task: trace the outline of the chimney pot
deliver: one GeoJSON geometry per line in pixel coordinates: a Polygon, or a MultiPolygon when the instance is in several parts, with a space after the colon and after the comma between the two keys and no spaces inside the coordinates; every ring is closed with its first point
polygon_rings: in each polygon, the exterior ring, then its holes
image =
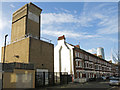
{"type": "Polygon", "coordinates": [[[60,40],[64,39],[65,41],[65,36],[64,35],[59,37],[58,36],[58,40],[60,40]]]}

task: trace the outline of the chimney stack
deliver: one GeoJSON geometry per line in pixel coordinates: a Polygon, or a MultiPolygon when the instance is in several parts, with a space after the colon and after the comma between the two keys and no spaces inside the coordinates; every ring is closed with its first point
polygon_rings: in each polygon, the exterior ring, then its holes
{"type": "Polygon", "coordinates": [[[58,40],[60,40],[64,39],[65,41],[65,36],[64,35],[59,37],[58,36],[58,40]]]}
{"type": "Polygon", "coordinates": [[[77,45],[74,47],[81,48],[79,47],[81,46],[77,45]]]}

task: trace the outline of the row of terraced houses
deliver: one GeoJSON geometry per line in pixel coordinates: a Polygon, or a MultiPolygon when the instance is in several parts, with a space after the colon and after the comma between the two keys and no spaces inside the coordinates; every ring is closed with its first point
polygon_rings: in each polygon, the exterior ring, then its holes
{"type": "Polygon", "coordinates": [[[118,65],[116,64],[114,64],[110,61],[108,61],[104,59],[103,58],[90,53],[82,49],[81,49],[79,45],[75,45],[77,46],[67,43],[64,35],[60,37],[58,37],[58,43],[56,47],[55,46],[54,55],[54,71],[57,72],[67,72],[73,77],[74,81],[81,81],[82,78],[84,82],[85,81],[86,81],[90,78],[98,78],[102,76],[108,77],[111,76],[117,76],[118,74],[118,65]]]}

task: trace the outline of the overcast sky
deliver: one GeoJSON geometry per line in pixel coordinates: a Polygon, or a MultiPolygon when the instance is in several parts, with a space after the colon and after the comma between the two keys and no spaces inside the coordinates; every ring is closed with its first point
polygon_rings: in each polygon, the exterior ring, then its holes
{"type": "MultiPolygon", "coordinates": [[[[117,50],[118,44],[118,3],[116,2],[101,2],[103,3],[97,2],[75,2],[77,3],[69,2],[65,3],[65,2],[58,3],[48,2],[42,3],[44,2],[32,2],[35,4],[43,10],[42,12],[41,23],[41,36],[47,38],[51,40],[55,47],[57,44],[57,40],[58,36],[65,35],[66,39],[66,43],[67,42],[71,44],[76,45],[80,43],[80,47],[85,50],[89,52],[94,53],[96,52],[97,47],[103,47],[105,51],[105,58],[108,60],[112,59],[111,58],[111,49],[117,50]]],[[[10,36],[7,39],[8,43],[10,41],[11,35],[11,31],[12,13],[14,12],[21,7],[27,3],[25,2],[3,2],[2,5],[2,17],[0,20],[0,47],[2,47],[4,44],[4,35],[7,34],[10,36]]],[[[0,59],[1,61],[1,57],[0,55],[0,59]]],[[[0,49],[1,52],[1,48],[0,49]]]]}

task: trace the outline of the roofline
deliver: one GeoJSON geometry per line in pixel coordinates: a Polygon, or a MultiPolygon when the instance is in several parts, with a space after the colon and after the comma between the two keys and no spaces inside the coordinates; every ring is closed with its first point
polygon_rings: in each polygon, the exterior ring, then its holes
{"type": "MultiPolygon", "coordinates": [[[[104,59],[94,55],[93,54],[86,51],[80,48],[75,47],[76,46],[72,44],[67,43],[70,44],[68,45],[75,46],[73,47],[83,51],[84,52],[85,52],[97,58],[102,60],[111,64],[110,62],[104,59]]],[[[112,64],[114,64],[113,62],[112,64]]]]}
{"type": "Polygon", "coordinates": [[[29,3],[28,3],[23,6],[15,11],[13,14],[14,15],[22,9],[26,7],[26,6],[31,4],[42,11],[43,10],[31,2],[29,3]]]}
{"type": "Polygon", "coordinates": [[[43,10],[36,5],[31,2],[27,4],[31,5],[29,4],[31,4],[42,11],[43,10]]]}
{"type": "MultiPolygon", "coordinates": [[[[94,55],[94,54],[88,52],[80,48],[77,49],[83,50],[82,51],[87,53],[97,58],[105,61],[109,63],[110,63],[110,62],[104,59],[94,55]]],[[[75,48],[77,48],[76,46],[75,48]]]]}

